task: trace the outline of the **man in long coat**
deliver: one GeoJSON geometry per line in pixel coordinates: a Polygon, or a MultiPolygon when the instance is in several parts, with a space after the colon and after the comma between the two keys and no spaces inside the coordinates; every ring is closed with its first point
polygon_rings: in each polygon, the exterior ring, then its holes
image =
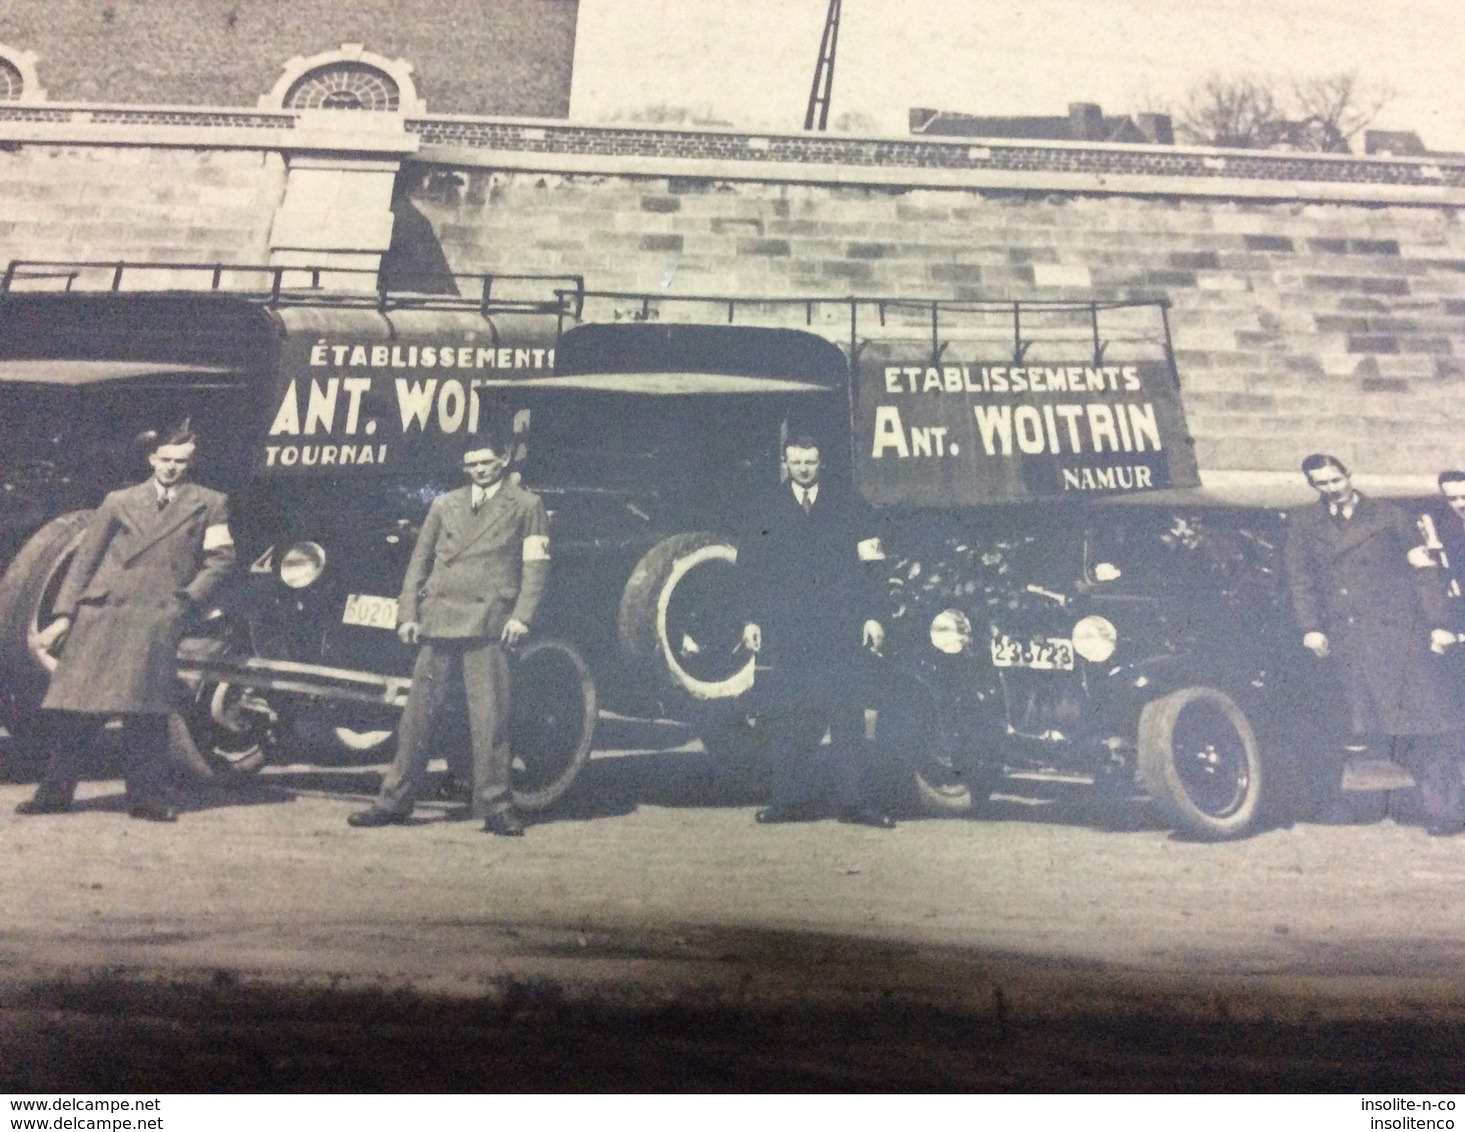
{"type": "Polygon", "coordinates": [[[187,619],[205,603],[233,566],[235,556],[224,495],[186,480],[196,452],[197,439],[186,425],[153,441],[147,458],[154,472],[148,482],[108,494],[86,527],[54,606],[55,619],[31,642],[37,650],[61,652],[42,708],[46,710],[46,768],[35,796],[17,808],[23,814],[57,813],[69,809],[78,778],[80,759],[110,718],[121,717],[128,811],[132,817],[156,821],[176,821],[166,754],[168,715],[178,709],[177,647],[187,619]]]}
{"type": "MultiPolygon", "coordinates": [[[[1420,541],[1419,531],[1401,508],[1357,493],[1346,469],[1336,457],[1318,454],[1306,459],[1301,467],[1319,496],[1319,505],[1294,512],[1289,520],[1284,556],[1287,580],[1304,647],[1319,659],[1334,659],[1348,704],[1350,728],[1355,736],[1386,738],[1391,753],[1407,763],[1421,780],[1432,780],[1458,755],[1461,721],[1443,652],[1454,639],[1441,571],[1418,566],[1410,554],[1420,541]]],[[[1455,832],[1460,817],[1424,790],[1426,816],[1432,832],[1455,832]]]]}
{"type": "Polygon", "coordinates": [[[502,836],[522,836],[525,824],[514,808],[510,786],[511,760],[507,730],[510,706],[509,648],[526,636],[543,593],[550,563],[547,518],[541,498],[506,479],[505,444],[476,440],[463,454],[463,469],[469,483],[434,500],[414,546],[399,599],[398,636],[407,644],[421,644],[398,736],[397,754],[372,807],[349,816],[352,826],[371,827],[405,823],[424,785],[433,723],[453,684],[460,684],[466,693],[474,768],[474,813],[483,818],[485,831],[502,836]]]}
{"type": "Polygon", "coordinates": [[[763,656],[770,688],[764,698],[772,761],[772,786],[769,806],[757,812],[757,820],[764,825],[820,817],[816,788],[819,743],[828,728],[836,808],[840,820],[887,829],[895,824],[869,796],[870,780],[863,714],[861,646],[878,651],[885,636],[877,615],[878,594],[866,574],[866,563],[882,556],[873,518],[848,487],[822,478],[819,445],[811,436],[795,434],[784,445],[784,460],[790,476],[757,510],[739,546],[739,560],[753,614],[743,633],[744,647],[763,656]]]}

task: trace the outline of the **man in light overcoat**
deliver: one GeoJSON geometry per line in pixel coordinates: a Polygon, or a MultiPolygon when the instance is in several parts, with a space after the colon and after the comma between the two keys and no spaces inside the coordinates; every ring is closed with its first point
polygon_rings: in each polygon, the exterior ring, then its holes
{"type": "Polygon", "coordinates": [[[44,701],[46,767],[35,797],[17,807],[22,814],[61,813],[71,805],[82,757],[111,717],[121,717],[128,810],[132,817],[155,821],[176,821],[167,756],[168,715],[180,709],[177,648],[187,620],[203,606],[232,568],[235,557],[225,495],[188,481],[198,443],[187,424],[151,441],[148,459],[154,473],[147,482],[108,494],[87,525],[53,608],[54,620],[31,641],[37,652],[59,652],[57,665],[44,701]]]}
{"type": "MultiPolygon", "coordinates": [[[[1365,497],[1353,488],[1349,473],[1336,457],[1319,454],[1307,458],[1301,467],[1320,499],[1316,506],[1296,510],[1289,519],[1284,558],[1287,580],[1304,647],[1320,660],[1332,661],[1348,703],[1350,731],[1359,739],[1383,739],[1382,751],[1403,761],[1421,781],[1431,780],[1445,763],[1454,761],[1460,742],[1460,713],[1443,652],[1454,640],[1441,570],[1416,565],[1410,554],[1420,541],[1419,531],[1398,505],[1365,497]]],[[[1423,792],[1430,832],[1454,832],[1459,819],[1423,792]]]]}
{"type": "Polygon", "coordinates": [[[398,635],[406,643],[420,645],[398,737],[397,753],[372,808],[350,815],[349,824],[363,828],[405,823],[424,786],[434,720],[454,683],[466,693],[474,768],[473,812],[484,819],[484,831],[503,836],[521,836],[525,825],[514,808],[510,787],[511,755],[508,740],[510,685],[508,649],[526,637],[547,582],[549,559],[548,521],[541,498],[505,478],[507,444],[478,439],[463,454],[463,471],[469,483],[434,499],[410,557],[399,602],[398,635]]]}

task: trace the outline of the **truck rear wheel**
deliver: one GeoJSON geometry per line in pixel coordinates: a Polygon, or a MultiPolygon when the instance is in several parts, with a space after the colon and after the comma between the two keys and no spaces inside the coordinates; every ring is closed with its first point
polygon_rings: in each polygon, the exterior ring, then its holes
{"type": "Polygon", "coordinates": [[[1213,687],[1186,687],[1147,704],[1141,714],[1138,730],[1139,778],[1159,811],[1178,829],[1192,835],[1212,840],[1242,837],[1256,830],[1264,785],[1262,760],[1254,731],[1244,712],[1229,695],[1213,687]]]}
{"type": "Polygon", "coordinates": [[[755,659],[741,649],[742,628],[746,620],[735,601],[734,570],[738,551],[729,540],[709,532],[690,532],[669,537],[654,545],[639,561],[625,587],[619,607],[618,630],[622,648],[630,659],[656,665],[664,682],[685,697],[698,702],[727,699],[741,695],[753,685],[755,659]]]}
{"type": "Polygon", "coordinates": [[[16,766],[35,763],[39,756],[35,741],[40,709],[54,664],[31,650],[29,637],[51,621],[51,612],[72,557],[92,514],[80,511],[63,514],[45,524],[25,544],[0,578],[0,697],[0,715],[11,734],[16,766]]]}
{"type": "Polygon", "coordinates": [[[527,812],[543,811],[563,796],[588,761],[593,742],[598,710],[595,684],[585,660],[574,646],[562,640],[535,639],[518,651],[514,662],[512,705],[509,726],[509,742],[513,757],[511,788],[517,808],[527,812]]]}

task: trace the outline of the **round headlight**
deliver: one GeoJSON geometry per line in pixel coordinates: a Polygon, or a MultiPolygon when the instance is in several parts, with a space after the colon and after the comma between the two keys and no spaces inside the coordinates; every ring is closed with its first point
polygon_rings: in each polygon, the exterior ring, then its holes
{"type": "Polygon", "coordinates": [[[965,614],[958,610],[950,609],[941,612],[933,620],[930,627],[930,639],[933,646],[941,652],[954,655],[963,651],[971,640],[971,623],[965,614]]]}
{"type": "Polygon", "coordinates": [[[301,542],[292,545],[282,556],[279,567],[279,578],[286,585],[295,589],[303,589],[315,582],[324,570],[326,562],[326,553],[320,545],[312,542],[301,542]]]}
{"type": "Polygon", "coordinates": [[[1085,660],[1096,663],[1108,660],[1114,653],[1117,643],[1117,631],[1114,625],[1103,616],[1091,615],[1080,619],[1073,628],[1072,637],[1074,651],[1085,660]]]}

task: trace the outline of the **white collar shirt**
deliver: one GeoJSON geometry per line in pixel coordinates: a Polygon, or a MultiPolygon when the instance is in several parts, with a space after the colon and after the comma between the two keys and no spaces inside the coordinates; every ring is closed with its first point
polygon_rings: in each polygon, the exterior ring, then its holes
{"type": "Polygon", "coordinates": [[[472,485],[471,492],[471,508],[476,512],[484,502],[495,497],[504,482],[500,480],[486,488],[472,485]]]}

